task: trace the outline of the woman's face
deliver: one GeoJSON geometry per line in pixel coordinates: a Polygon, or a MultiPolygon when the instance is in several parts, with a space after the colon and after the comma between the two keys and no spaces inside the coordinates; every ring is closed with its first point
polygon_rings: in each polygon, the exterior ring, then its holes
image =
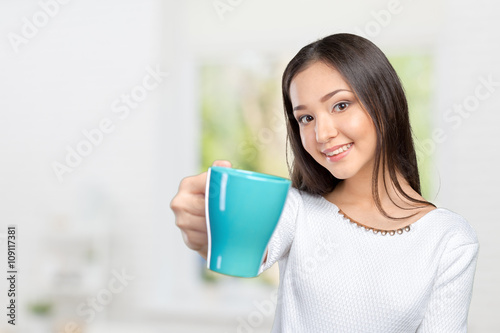
{"type": "Polygon", "coordinates": [[[328,170],[336,179],[347,179],[357,175],[371,179],[376,148],[376,131],[372,119],[355,97],[354,93],[338,71],[322,62],[317,61],[295,76],[291,82],[290,93],[294,116],[299,125],[302,144],[305,149],[317,162],[328,170]]]}

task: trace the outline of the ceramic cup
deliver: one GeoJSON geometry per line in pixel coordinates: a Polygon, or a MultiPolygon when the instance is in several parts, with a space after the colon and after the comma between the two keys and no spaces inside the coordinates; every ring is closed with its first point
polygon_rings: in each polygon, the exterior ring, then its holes
{"type": "Polygon", "coordinates": [[[237,169],[213,166],[208,169],[206,196],[206,215],[208,239],[208,247],[207,266],[210,270],[227,275],[242,277],[257,277],[266,249],[267,245],[278,222],[284,206],[290,186],[290,180],[270,175],[237,169]]]}

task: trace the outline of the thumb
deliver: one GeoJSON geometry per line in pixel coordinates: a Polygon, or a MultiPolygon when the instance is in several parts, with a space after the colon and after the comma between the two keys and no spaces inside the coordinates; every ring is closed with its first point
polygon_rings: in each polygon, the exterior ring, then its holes
{"type": "Polygon", "coordinates": [[[213,166],[226,167],[230,168],[232,166],[230,161],[225,160],[217,160],[213,162],[213,166]]]}

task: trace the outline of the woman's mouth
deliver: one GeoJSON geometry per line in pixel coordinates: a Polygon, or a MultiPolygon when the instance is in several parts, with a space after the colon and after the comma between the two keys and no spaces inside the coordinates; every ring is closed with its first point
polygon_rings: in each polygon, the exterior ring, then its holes
{"type": "Polygon", "coordinates": [[[329,151],[323,154],[326,155],[326,156],[328,160],[335,162],[341,159],[347,155],[351,148],[354,143],[352,142],[350,143],[342,146],[332,151],[329,151]]]}

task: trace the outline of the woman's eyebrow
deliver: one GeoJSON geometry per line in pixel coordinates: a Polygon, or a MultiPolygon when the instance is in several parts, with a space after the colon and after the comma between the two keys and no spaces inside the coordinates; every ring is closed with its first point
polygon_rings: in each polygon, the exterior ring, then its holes
{"type": "MultiPolygon", "coordinates": [[[[327,94],[320,99],[320,102],[325,102],[339,92],[344,91],[349,91],[350,93],[350,90],[344,89],[337,89],[327,94]]],[[[295,107],[294,106],[293,111],[295,111],[304,110],[308,108],[304,105],[299,105],[295,107]]]]}

